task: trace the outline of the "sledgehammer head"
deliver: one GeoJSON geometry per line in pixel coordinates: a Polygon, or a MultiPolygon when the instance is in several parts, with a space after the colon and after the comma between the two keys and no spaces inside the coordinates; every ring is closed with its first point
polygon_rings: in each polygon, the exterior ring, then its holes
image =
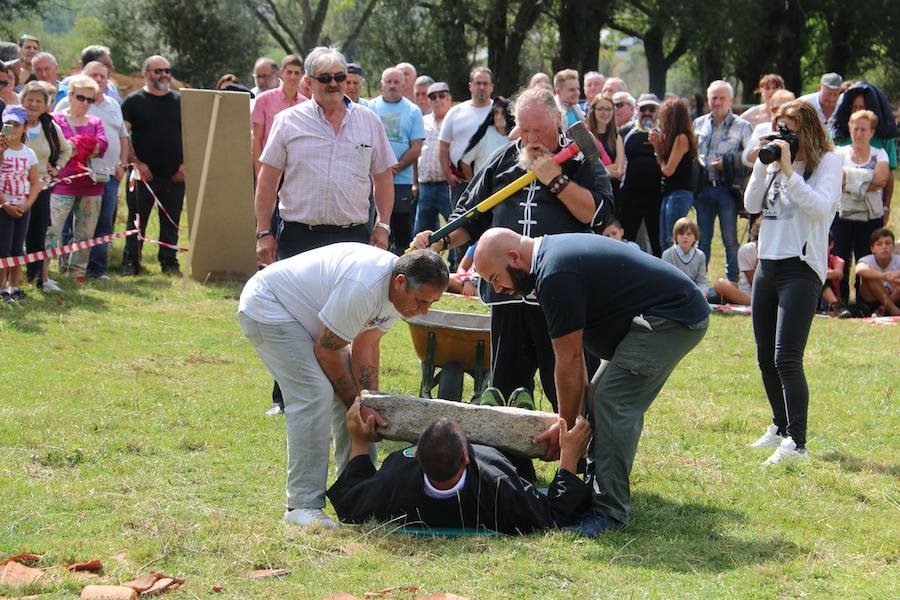
{"type": "Polygon", "coordinates": [[[597,141],[584,122],[580,121],[570,126],[568,130],[568,135],[587,160],[596,160],[601,156],[597,141]]]}

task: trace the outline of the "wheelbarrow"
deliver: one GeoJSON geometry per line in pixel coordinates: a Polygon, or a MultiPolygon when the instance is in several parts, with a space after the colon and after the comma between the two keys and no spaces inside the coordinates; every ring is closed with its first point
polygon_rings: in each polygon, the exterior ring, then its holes
{"type": "Polygon", "coordinates": [[[490,349],[490,316],[464,313],[429,310],[427,314],[406,319],[416,352],[421,362],[422,378],[419,397],[432,398],[432,391],[436,385],[439,399],[458,401],[462,399],[464,374],[468,373],[474,379],[474,398],[480,397],[489,379],[491,362],[490,349]]]}

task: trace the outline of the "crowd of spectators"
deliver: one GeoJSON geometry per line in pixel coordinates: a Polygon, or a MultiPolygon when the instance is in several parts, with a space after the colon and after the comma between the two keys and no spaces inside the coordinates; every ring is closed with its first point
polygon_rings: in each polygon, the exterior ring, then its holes
{"type": "MultiPolygon", "coordinates": [[[[133,173],[147,185],[130,186],[127,198],[129,228],[137,223],[143,232],[156,197],[161,205],[159,260],[164,272],[179,273],[176,248],[184,192],[179,95],[170,89],[171,69],[165,57],[149,56],[142,69],[145,85],[124,99],[120,94],[109,49],[96,44],[83,49],[78,72],[61,76],[59,62],[34,36],[23,34],[16,43],[0,43],[4,67],[0,72],[0,107],[21,105],[26,111],[25,146],[35,153],[39,191],[28,211],[12,210],[14,181],[28,186],[28,175],[11,159],[4,162],[4,220],[23,219],[16,228],[4,224],[1,256],[11,256],[112,233],[118,204],[119,183],[133,173]],[[7,233],[27,223],[22,241],[7,233]]],[[[560,132],[583,120],[599,142],[614,197],[616,231],[657,257],[677,246],[675,224],[689,217],[698,229],[689,250],[709,263],[716,219],[724,248],[725,276],[706,291],[711,301],[748,303],[754,262],[749,259],[753,228],[742,205],[743,190],[760,148],[767,142],[781,107],[795,98],[779,74],[762,74],[757,88],[761,103],[739,113],[733,109],[734,89],[726,80],[711,81],[705,94],[686,97],[632,94],[621,78],[564,68],[555,74],[535,73],[527,86],[549,89],[561,114],[560,132]]],[[[402,252],[416,233],[437,228],[449,216],[465,189],[496,150],[520,137],[509,100],[493,95],[493,74],[484,67],[472,70],[468,99],[455,103],[448,85],[432,75],[419,75],[413,65],[403,62],[381,73],[377,98],[360,97],[365,85],[363,66],[350,62],[333,79],[349,102],[370,109],[381,123],[397,164],[391,169],[392,193],[377,208],[377,194],[369,194],[367,232],[382,229],[393,252],[402,252]]],[[[867,82],[844,82],[837,73],[826,73],[816,91],[799,98],[811,104],[844,160],[844,189],[832,230],[834,259],[840,259],[843,271],[824,307],[839,313],[863,294],[854,266],[871,253],[871,235],[888,224],[896,158],[897,126],[882,90],[867,82]]],[[[244,87],[239,76],[228,72],[217,79],[216,89],[248,93],[251,97],[252,157],[256,177],[277,116],[310,100],[314,85],[300,56],[288,55],[280,63],[263,56],[252,65],[253,88],[244,87]]],[[[60,262],[59,272],[83,284],[88,278],[107,279],[106,245],[70,254],[60,262]]],[[[44,261],[28,265],[27,280],[48,293],[61,290],[44,261]]],[[[141,274],[142,235],[127,240],[122,274],[141,274]]],[[[11,271],[0,284],[5,300],[27,297],[11,271]]],[[[271,230],[278,236],[283,195],[272,209],[271,230]]],[[[892,313],[887,303],[877,310],[892,313]]]]}

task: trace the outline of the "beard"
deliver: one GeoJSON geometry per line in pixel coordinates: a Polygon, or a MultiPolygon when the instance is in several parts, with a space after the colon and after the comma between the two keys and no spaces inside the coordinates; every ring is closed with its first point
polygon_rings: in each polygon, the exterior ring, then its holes
{"type": "Polygon", "coordinates": [[[506,268],[512,282],[512,286],[515,294],[520,297],[524,297],[531,293],[535,287],[535,275],[523,269],[516,268],[508,265],[506,268]]]}
{"type": "Polygon", "coordinates": [[[150,82],[151,87],[159,91],[165,92],[169,91],[170,85],[170,81],[161,79],[157,80],[153,78],[150,82]]]}
{"type": "Polygon", "coordinates": [[[517,162],[517,166],[523,170],[530,171],[534,161],[539,156],[545,154],[549,154],[550,150],[541,144],[529,144],[531,145],[521,147],[519,151],[517,162]]]}

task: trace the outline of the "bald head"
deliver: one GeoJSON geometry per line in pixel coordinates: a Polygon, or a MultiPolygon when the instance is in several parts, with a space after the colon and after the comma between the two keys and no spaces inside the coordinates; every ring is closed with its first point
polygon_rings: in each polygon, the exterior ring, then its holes
{"type": "Polygon", "coordinates": [[[534,289],[534,278],[530,271],[535,239],[522,236],[509,229],[501,228],[492,228],[482,235],[478,242],[474,256],[474,268],[479,274],[496,292],[520,296],[525,296],[534,289]]]}

